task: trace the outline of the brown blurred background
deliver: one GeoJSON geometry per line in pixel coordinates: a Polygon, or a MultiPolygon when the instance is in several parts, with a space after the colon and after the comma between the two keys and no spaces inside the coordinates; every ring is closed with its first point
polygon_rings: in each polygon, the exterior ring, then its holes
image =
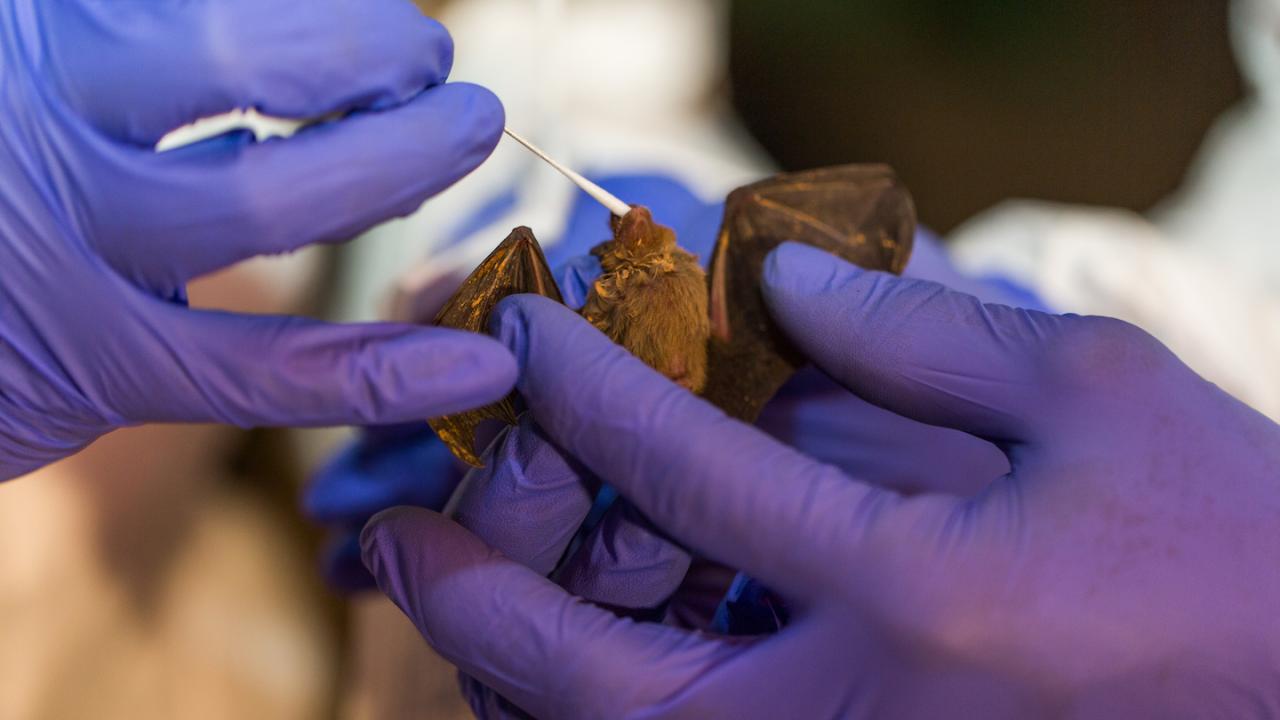
{"type": "Polygon", "coordinates": [[[915,195],[923,220],[943,231],[1004,198],[1025,197],[1146,209],[1175,187],[1214,117],[1241,96],[1241,86],[1228,43],[1226,0],[742,0],[733,4],[732,65],[734,101],[753,133],[788,170],[851,161],[885,161],[895,166],[915,195]]]}

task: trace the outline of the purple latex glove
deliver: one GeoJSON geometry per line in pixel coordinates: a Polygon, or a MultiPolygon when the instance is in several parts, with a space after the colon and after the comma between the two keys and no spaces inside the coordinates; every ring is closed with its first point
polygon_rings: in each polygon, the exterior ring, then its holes
{"type": "MultiPolygon", "coordinates": [[[[876,407],[851,394],[818,370],[808,369],[796,376],[766,408],[759,423],[767,432],[822,460],[856,474],[873,474],[881,483],[911,492],[916,479],[944,469],[956,492],[973,493],[1009,468],[1003,455],[990,444],[954,430],[929,426],[876,407]]],[[[381,510],[403,503],[439,511],[465,471],[449,461],[443,445],[422,427],[389,443],[386,431],[374,431],[356,441],[312,479],[303,508],[310,518],[330,527],[332,538],[321,564],[330,585],[348,592],[375,587],[359,558],[357,536],[364,522],[381,510]]],[[[677,231],[683,246],[708,261],[723,213],[722,204],[703,202],[682,184],[663,176],[627,175],[592,178],[612,193],[649,208],[677,231]]],[[[581,193],[571,211],[565,235],[550,251],[563,297],[570,307],[580,307],[601,269],[589,250],[607,237],[608,212],[594,200],[581,193]]],[[[632,527],[629,509],[613,512],[597,538],[602,543],[619,533],[618,547],[633,545],[655,555],[620,558],[612,567],[631,578],[635,594],[618,598],[611,589],[606,595],[621,605],[645,608],[655,595],[670,592],[668,568],[688,553],[670,544],[626,539],[633,532],[646,539],[652,530],[632,527]],[[647,587],[636,567],[657,567],[656,582],[647,587]]],[[[932,232],[920,231],[907,275],[933,279],[1001,303],[1037,302],[1003,293],[1004,286],[967,278],[954,269],[932,232]]],[[[549,524],[581,521],[571,486],[551,484],[538,490],[546,494],[545,507],[563,509],[549,524]]],[[[499,452],[497,466],[519,468],[519,461],[499,452]]],[[[597,565],[590,572],[606,575],[614,571],[597,565]]],[[[476,219],[466,225],[487,226],[488,220],[476,219]]],[[[535,545],[546,541],[533,535],[525,540],[535,545]]],[[[498,499],[492,513],[505,514],[498,499]]],[[[531,438],[509,447],[527,447],[531,438]]]]}
{"type": "MultiPolygon", "coordinates": [[[[737,423],[643,365],[563,307],[535,297],[505,301],[495,327],[522,363],[520,388],[547,437],[620,492],[659,526],[694,550],[759,577],[787,596],[795,615],[782,633],[757,640],[731,639],[626,619],[583,601],[434,512],[402,508],[381,514],[365,529],[363,554],[382,586],[445,657],[535,716],[560,718],[642,716],[709,717],[1266,717],[1280,713],[1280,438],[1280,427],[1195,375],[1150,336],[1120,321],[1041,314],[985,304],[932,283],[868,273],[811,249],[788,245],[774,254],[767,266],[766,298],[785,329],[817,364],[860,396],[902,415],[986,438],[1005,449],[1012,469],[973,499],[935,491],[910,498],[806,457],[753,428],[737,423]]],[[[920,477],[920,487],[950,486],[944,477],[920,477]]]]}
{"type": "MultiPolygon", "coordinates": [[[[593,502],[590,490],[600,483],[587,473],[578,475],[555,448],[543,448],[529,423],[494,444],[485,470],[473,471],[452,515],[488,544],[552,577],[572,594],[635,616],[660,617],[683,628],[708,629],[734,578],[734,572],[709,561],[692,558],[688,550],[669,540],[627,502],[609,503],[607,494],[593,502]],[[529,555],[542,548],[536,563],[529,555]]],[[[1009,469],[1006,459],[993,445],[961,432],[925,425],[877,407],[851,394],[816,369],[802,371],[766,408],[759,427],[817,458],[903,491],[919,491],[916,479],[944,472],[954,492],[973,493],[1009,469]]],[[[426,431],[390,444],[381,430],[362,438],[317,475],[307,491],[307,515],[329,527],[331,539],[320,564],[332,587],[350,593],[376,586],[360,559],[358,536],[363,523],[379,511],[400,504],[439,510],[463,474],[441,443],[426,431]]],[[[649,207],[679,230],[683,245],[707,259],[723,212],[721,205],[701,202],[680,184],[658,176],[619,176],[596,179],[611,192],[649,207]]],[[[598,203],[583,195],[575,204],[565,236],[550,255],[566,261],[556,274],[567,305],[580,307],[600,270],[598,261],[586,252],[603,239],[608,217],[598,203]]],[[[741,578],[716,624],[742,633],[776,625],[776,601],[764,587],[741,578]]],[[[933,234],[922,230],[908,272],[1009,302],[1000,285],[976,281],[957,273],[933,234]]],[[[463,688],[478,715],[493,718],[511,715],[514,709],[480,683],[464,677],[463,688]]]]}
{"type": "MultiPolygon", "coordinates": [[[[516,427],[507,429],[487,451],[485,468],[470,471],[445,513],[504,556],[552,579],[567,592],[628,617],[698,630],[707,628],[714,611],[735,576],[732,571],[716,564],[692,560],[690,554],[657,530],[627,501],[607,505],[603,517],[587,520],[602,505],[597,496],[599,485],[592,474],[549,441],[527,414],[516,427]],[[579,532],[585,521],[590,529],[579,532]]],[[[478,716],[487,719],[525,717],[524,713],[480,681],[464,674],[460,679],[463,692],[478,716]]]]}
{"type": "Polygon", "coordinates": [[[391,423],[452,412],[500,398],[514,382],[515,367],[508,353],[491,339],[441,330],[387,325],[331,326],[306,320],[194,311],[185,307],[185,282],[254,255],[288,252],[311,243],[344,240],[385,219],[409,212],[479,164],[495,145],[503,124],[502,107],[488,91],[472,86],[444,83],[453,59],[448,33],[404,0],[286,2],[282,0],[227,0],[203,3],[0,0],[0,479],[13,477],[73,452],[112,428],[150,421],[219,422],[245,426],[391,423]],[[245,107],[296,119],[347,113],[344,119],[309,129],[289,140],[256,144],[244,132],[161,155],[150,149],[166,132],[201,117],[245,107]]]}

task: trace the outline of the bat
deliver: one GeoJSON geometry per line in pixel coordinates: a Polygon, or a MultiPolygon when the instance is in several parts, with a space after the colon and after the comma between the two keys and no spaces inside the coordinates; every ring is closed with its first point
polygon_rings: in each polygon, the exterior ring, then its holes
{"type": "MultiPolygon", "coordinates": [[[[708,272],[703,271],[697,257],[679,248],[674,231],[655,222],[649,210],[640,206],[610,220],[614,237],[591,250],[603,268],[581,312],[586,320],[655,369],[743,422],[754,422],[765,405],[806,361],[770,318],[760,287],[765,257],[783,241],[807,243],[869,269],[901,273],[911,254],[916,215],[910,195],[888,166],[853,165],[778,176],[734,191],[727,199],[724,218],[708,272]]],[[[515,293],[535,293],[563,302],[532,231],[519,227],[470,276],[436,318],[437,325],[478,332],[486,331],[489,313],[502,298],[515,293]]],[[[490,419],[516,423],[514,397],[487,408],[429,421],[458,458],[478,468],[482,464],[474,446],[478,424],[490,419]]]]}

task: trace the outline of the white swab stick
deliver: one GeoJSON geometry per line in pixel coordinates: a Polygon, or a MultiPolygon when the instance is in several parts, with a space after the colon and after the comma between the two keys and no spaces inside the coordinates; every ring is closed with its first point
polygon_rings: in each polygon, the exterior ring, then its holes
{"type": "Polygon", "coordinates": [[[503,128],[506,134],[564,175],[590,196],[606,207],[611,213],[620,218],[628,214],[632,210],[630,206],[602,188],[584,177],[554,160],[543,151],[526,139],[508,128],[503,128]]]}

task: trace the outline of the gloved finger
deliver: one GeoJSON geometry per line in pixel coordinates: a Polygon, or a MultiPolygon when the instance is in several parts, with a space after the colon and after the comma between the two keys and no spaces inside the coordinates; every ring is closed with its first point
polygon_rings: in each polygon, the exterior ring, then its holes
{"type": "Polygon", "coordinates": [[[454,83],[429,90],[393,111],[363,114],[309,129],[292,138],[257,144],[223,142],[156,155],[131,152],[110,167],[115,177],[107,177],[90,199],[99,234],[105,239],[100,250],[118,271],[145,286],[165,290],[200,275],[256,255],[284,253],[312,243],[345,241],[385,219],[409,214],[484,161],[496,145],[504,123],[503,107],[491,93],[476,86],[454,83]]]}
{"type": "Polygon", "coordinates": [[[679,589],[689,570],[692,560],[690,554],[660,531],[629,502],[619,499],[605,514],[601,520],[586,536],[577,551],[571,555],[553,578],[569,592],[598,604],[620,609],[643,610],[658,608],[667,602],[679,589]]]}
{"type": "Polygon", "coordinates": [[[463,528],[430,511],[400,508],[376,516],[362,534],[365,560],[383,590],[410,617],[434,649],[458,667],[535,716],[551,718],[618,717],[656,706],[677,692],[690,678],[716,669],[751,648],[749,644],[705,639],[663,625],[634,623],[580,601],[535,572],[500,555],[463,528]]]}
{"type": "Polygon", "coordinates": [[[950,509],[945,498],[939,503],[911,503],[892,493],[855,482],[832,467],[818,463],[781,444],[759,430],[736,421],[657,373],[563,306],[539,297],[520,296],[503,300],[494,316],[494,331],[515,354],[522,370],[518,386],[537,421],[551,439],[612,485],[668,533],[697,552],[746,571],[777,588],[813,597],[829,589],[830,566],[846,561],[852,566],[860,547],[848,537],[869,536],[872,525],[884,523],[908,505],[930,515],[914,519],[926,524],[939,520],[950,509]]]}
{"type": "MultiPolygon", "coordinates": [[[[507,428],[484,454],[485,467],[471,470],[450,503],[447,514],[495,550],[545,576],[557,568],[592,509],[599,483],[590,472],[556,448],[527,413],[516,427],[507,428]]],[[[656,531],[622,501],[612,506],[554,577],[567,591],[594,602],[622,608],[652,608],[661,605],[678,587],[689,564],[687,553],[656,531]]]]}
{"type": "Polygon", "coordinates": [[[372,515],[387,508],[404,505],[441,510],[463,478],[450,451],[429,429],[425,422],[420,422],[418,432],[404,432],[388,438],[376,430],[368,431],[337,454],[314,475],[303,493],[303,512],[313,521],[326,524],[357,523],[362,526],[372,515]]]}
{"type": "Polygon", "coordinates": [[[900,278],[864,270],[811,247],[788,242],[770,255],[765,266],[764,295],[773,315],[800,349],[826,372],[865,399],[906,417],[930,424],[958,429],[1004,444],[1035,440],[1042,416],[1053,411],[1055,394],[1045,370],[1049,350],[1065,323],[1061,317],[995,305],[985,305],[972,296],[957,293],[935,283],[900,278]]]}
{"type": "Polygon", "coordinates": [[[909,495],[927,492],[938,492],[970,498],[989,486],[992,481],[1010,472],[1010,460],[997,446],[965,432],[929,425],[904,417],[873,404],[853,394],[816,368],[806,368],[793,377],[764,409],[756,425],[775,438],[820,461],[834,465],[859,480],[909,495]]]}
{"type": "Polygon", "coordinates": [[[334,325],[299,318],[252,316],[187,310],[155,301],[159,311],[180,315],[163,324],[168,332],[153,334],[149,346],[123,348],[95,359],[100,372],[116,372],[104,405],[118,409],[132,422],[213,422],[243,426],[312,426],[389,424],[441,416],[487,404],[506,396],[514,382],[516,369],[509,352],[487,337],[457,331],[386,324],[334,325]],[[129,358],[136,366],[112,369],[108,358],[129,358]]]}
{"type": "Polygon", "coordinates": [[[547,575],[556,567],[591,509],[598,484],[591,475],[550,442],[526,413],[517,426],[507,428],[484,453],[485,467],[470,470],[450,503],[447,514],[490,546],[541,575],[547,575]]]}
{"type": "Polygon", "coordinates": [[[313,0],[303,5],[287,0],[223,0],[219,2],[90,2],[59,5],[59,13],[42,28],[52,60],[46,66],[58,75],[64,96],[87,120],[114,138],[149,148],[167,132],[198,119],[237,109],[255,108],[269,115],[305,120],[352,108],[387,107],[409,99],[425,88],[445,82],[453,63],[453,43],[442,25],[425,17],[406,0],[313,0]]]}

